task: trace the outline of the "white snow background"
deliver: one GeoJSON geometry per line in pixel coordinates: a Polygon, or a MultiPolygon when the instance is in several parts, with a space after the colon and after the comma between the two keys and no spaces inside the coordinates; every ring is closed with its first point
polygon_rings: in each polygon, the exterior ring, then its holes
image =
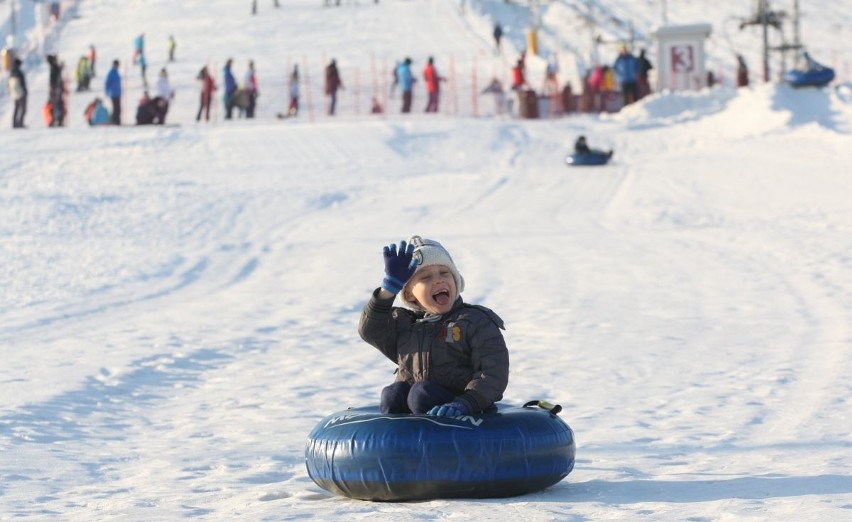
{"type": "MultiPolygon", "coordinates": [[[[473,69],[480,88],[522,48],[524,9],[499,2],[468,2],[464,14],[449,0],[367,0],[324,9],[320,0],[259,0],[259,15],[251,16],[249,0],[84,0],[70,4],[53,44],[69,70],[93,42],[100,54],[94,93],[71,94],[68,129],[45,129],[39,113],[47,87],[47,68],[37,55],[26,60],[31,92],[27,130],[12,131],[9,99],[2,99],[0,140],[0,520],[534,520],[851,520],[852,510],[852,99],[848,83],[850,0],[803,2],[803,36],[817,58],[838,66],[839,79],[829,88],[801,90],[759,80],[759,32],[749,29],[724,38],[719,27],[733,16],[748,16],[731,2],[667,2],[670,23],[718,23],[708,46],[712,64],[733,65],[732,48],[749,56],[754,86],[737,90],[727,84],[701,92],[656,94],[618,113],[533,121],[493,116],[490,98],[470,96],[473,69]],[[374,503],[333,496],[311,483],[304,464],[305,437],[321,417],[350,406],[375,405],[395,366],[356,335],[359,310],[382,278],[381,248],[415,233],[439,240],[449,248],[467,282],[464,300],[489,306],[505,319],[512,366],[505,404],[543,398],[562,405],[578,442],[576,468],[565,480],[541,492],[507,499],[374,503]],[[109,60],[120,58],[125,76],[125,123],[130,124],[142,85],[129,63],[134,35],[145,32],[151,79],[166,64],[177,92],[167,127],[87,128],[81,113],[102,87],[109,60]],[[224,122],[218,95],[214,122],[198,124],[196,72],[207,62],[221,85],[221,65],[230,56],[240,80],[249,59],[256,61],[261,92],[257,119],[224,122]],[[366,114],[369,95],[386,90],[388,66],[409,54],[418,78],[429,54],[443,73],[455,72],[440,115],[425,115],[421,79],[411,115],[398,115],[398,94],[383,117],[366,114]],[[303,64],[313,109],[286,121],[273,117],[286,107],[285,77],[292,62],[303,64]],[[612,164],[601,168],[568,168],[562,161],[578,134],[616,151],[612,164]],[[340,63],[345,89],[335,119],[322,114],[321,67],[332,56],[340,63]],[[509,31],[503,57],[492,54],[491,17],[502,17],[509,31]],[[177,63],[164,64],[168,34],[177,38],[177,63]]],[[[659,20],[659,2],[598,1],[603,23],[618,11],[646,35],[659,20]]],[[[566,1],[544,8],[544,25],[581,6],[566,1]]],[[[580,29],[559,34],[562,47],[589,41],[580,29]]],[[[530,80],[537,83],[543,61],[532,58],[530,80]]],[[[548,25],[541,42],[548,44],[557,28],[548,25]]]]}

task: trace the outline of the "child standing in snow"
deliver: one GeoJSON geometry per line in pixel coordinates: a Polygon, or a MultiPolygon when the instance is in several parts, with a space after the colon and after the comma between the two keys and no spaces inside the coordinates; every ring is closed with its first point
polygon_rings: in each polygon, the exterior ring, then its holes
{"type": "Polygon", "coordinates": [[[381,286],[375,290],[363,310],[359,325],[359,335],[398,365],[396,381],[382,390],[380,408],[383,413],[408,413],[444,416],[457,416],[497,411],[494,403],[500,400],[508,384],[509,364],[508,350],[501,332],[503,321],[489,308],[464,303],[460,295],[464,288],[464,281],[447,250],[436,241],[414,236],[408,241],[384,247],[385,276],[381,286]],[[392,306],[399,293],[406,308],[392,306]]]}

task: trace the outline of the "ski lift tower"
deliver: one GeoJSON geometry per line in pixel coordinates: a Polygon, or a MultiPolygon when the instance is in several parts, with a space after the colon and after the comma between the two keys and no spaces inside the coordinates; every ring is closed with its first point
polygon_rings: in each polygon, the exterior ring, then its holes
{"type": "Polygon", "coordinates": [[[706,86],[706,56],[704,44],[712,31],[712,26],[708,24],[693,24],[689,25],[673,25],[661,27],[651,34],[658,41],[657,70],[657,85],[659,89],[680,90],[696,90],[706,86]]]}

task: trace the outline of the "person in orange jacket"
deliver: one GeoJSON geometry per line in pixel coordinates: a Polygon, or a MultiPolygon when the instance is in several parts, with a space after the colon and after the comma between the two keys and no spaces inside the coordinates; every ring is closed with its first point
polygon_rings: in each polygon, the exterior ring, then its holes
{"type": "Polygon", "coordinates": [[[425,112],[438,112],[440,86],[440,82],[446,81],[446,79],[438,74],[434,66],[434,59],[430,56],[423,72],[425,82],[428,95],[428,100],[425,112]]]}

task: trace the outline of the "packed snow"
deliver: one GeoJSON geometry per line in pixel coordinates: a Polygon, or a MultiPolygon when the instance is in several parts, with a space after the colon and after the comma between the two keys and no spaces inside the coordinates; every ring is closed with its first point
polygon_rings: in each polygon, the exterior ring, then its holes
{"type": "MultiPolygon", "coordinates": [[[[852,11],[849,0],[804,2],[803,34],[812,47],[833,55],[839,78],[827,88],[797,90],[758,78],[758,33],[710,39],[710,63],[728,67],[733,43],[751,59],[753,86],[655,94],[614,114],[527,120],[494,115],[490,97],[472,95],[494,74],[508,79],[508,65],[523,46],[528,7],[495,1],[393,0],[349,2],[324,8],[321,0],[258,0],[258,15],[250,15],[250,0],[82,0],[69,3],[38,53],[56,51],[69,67],[94,43],[100,59],[92,93],[71,93],[67,129],[46,129],[39,114],[49,78],[39,53],[24,62],[31,93],[26,130],[12,130],[9,98],[0,98],[0,355],[0,520],[529,520],[839,520],[852,518],[852,105],[848,73],[852,11]],[[490,307],[504,319],[512,367],[505,405],[541,398],[559,404],[577,439],[577,466],[567,478],[542,492],[506,499],[374,503],[335,496],[317,487],[306,474],[304,451],[307,434],[322,417],[347,407],[377,404],[380,390],[393,380],[394,365],[357,336],[361,308],[382,277],[382,247],[414,234],[439,240],[449,249],[466,281],[465,300],[490,307]],[[257,64],[261,95],[257,118],[224,121],[218,94],[213,121],[196,123],[198,69],[207,63],[221,85],[221,66],[230,56],[240,77],[249,58],[257,64]],[[151,80],[166,65],[177,93],[165,127],[129,125],[143,85],[130,61],[134,36],[145,32],[151,80]],[[411,55],[418,78],[429,55],[449,78],[440,114],[422,114],[426,96],[418,90],[410,115],[398,114],[399,93],[389,96],[392,63],[411,55]],[[84,105],[101,91],[109,61],[123,61],[126,127],[89,128],[83,119],[84,105]],[[607,167],[571,168],[563,160],[580,133],[616,154],[607,167]],[[325,115],[321,68],[332,57],[341,65],[344,85],[337,117],[325,115]],[[276,119],[287,106],[286,77],[294,62],[303,67],[303,109],[297,118],[276,119]],[[508,29],[503,54],[495,55],[489,31],[500,16],[508,29]],[[168,35],[178,42],[176,63],[165,62],[168,35]],[[383,115],[367,114],[371,95],[387,105],[383,115]]],[[[587,43],[589,35],[557,30],[552,24],[586,1],[542,5],[542,45],[564,57],[587,43]]],[[[721,23],[736,15],[729,2],[667,2],[669,23],[721,23]]],[[[596,1],[603,22],[618,12],[645,35],[659,22],[659,2],[596,1]]]]}

